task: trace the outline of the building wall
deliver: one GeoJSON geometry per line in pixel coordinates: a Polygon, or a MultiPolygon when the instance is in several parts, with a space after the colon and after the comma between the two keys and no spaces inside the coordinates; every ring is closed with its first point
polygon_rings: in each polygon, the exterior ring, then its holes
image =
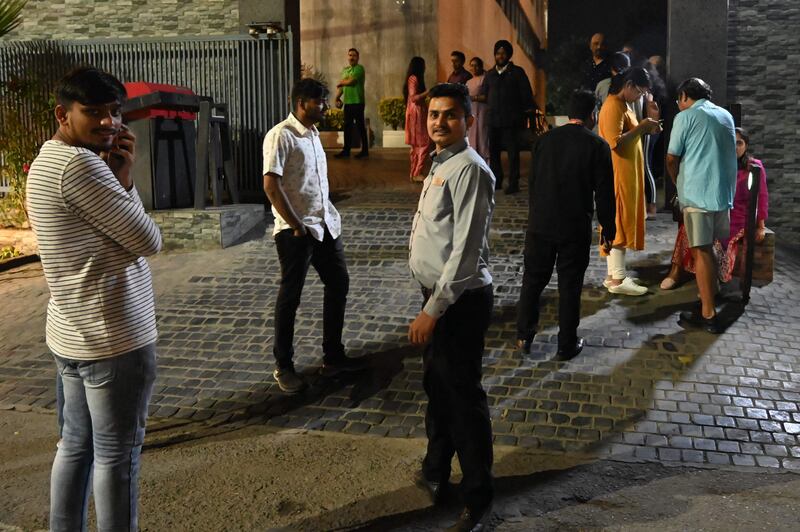
{"type": "Polygon", "coordinates": [[[728,66],[719,58],[728,57],[728,24],[726,17],[728,10],[728,0],[707,0],[700,2],[693,0],[670,0],[669,11],[668,53],[667,58],[668,86],[675,87],[688,77],[700,77],[712,86],[715,101],[721,105],[726,105],[729,101],[727,93],[728,66]]]}
{"type": "MultiPolygon", "coordinates": [[[[490,68],[494,65],[493,46],[496,41],[502,39],[508,40],[514,48],[513,62],[524,69],[531,82],[538,105],[544,110],[545,98],[544,74],[534,66],[533,58],[527,56],[517,41],[516,31],[495,0],[439,0],[438,66],[436,74],[437,81],[445,81],[452,69],[450,54],[453,50],[460,50],[465,53],[468,62],[473,55],[483,59],[485,68],[490,68]]],[[[543,13],[542,2],[537,0],[521,0],[520,4],[525,11],[534,30],[544,28],[543,13]],[[538,13],[538,18],[532,18],[538,13]]],[[[544,42],[543,34],[536,32],[540,39],[544,42]]]]}
{"type": "Polygon", "coordinates": [[[426,82],[429,86],[435,81],[437,32],[437,0],[414,0],[401,7],[393,1],[379,0],[366,0],[355,2],[348,0],[301,0],[301,63],[324,75],[333,91],[343,69],[347,64],[347,52],[352,46],[360,51],[360,62],[365,68],[366,115],[379,142],[384,127],[377,114],[377,102],[384,97],[402,96],[402,88],[409,61],[414,56],[422,56],[427,63],[426,82]]]}
{"type": "MultiPolygon", "coordinates": [[[[360,2],[345,0],[301,0],[301,63],[312,66],[316,72],[322,73],[333,88],[347,62],[347,50],[352,46],[360,50],[360,62],[366,69],[367,116],[379,141],[384,127],[377,114],[377,102],[384,97],[401,96],[409,59],[414,56],[421,56],[427,61],[426,82],[427,87],[446,79],[451,69],[450,52],[457,49],[462,50],[468,58],[479,55],[489,67],[493,64],[493,43],[499,39],[507,39],[515,45],[514,62],[526,70],[543,109],[544,97],[544,73],[537,69],[517,44],[516,32],[495,0],[412,0],[401,6],[387,0],[367,0],[360,2]]],[[[521,4],[537,34],[544,26],[545,0],[521,0],[521,4]]]]}
{"type": "Polygon", "coordinates": [[[796,146],[800,133],[800,99],[797,92],[800,85],[800,40],[796,34],[800,24],[800,4],[794,0],[730,0],[728,16],[728,101],[742,105],[742,125],[751,133],[751,151],[754,156],[763,160],[767,171],[770,205],[767,225],[776,230],[776,240],[800,243],[800,153],[796,146]]]}
{"type": "Polygon", "coordinates": [[[22,24],[4,38],[8,40],[118,38],[171,36],[180,35],[215,35],[239,33],[238,0],[113,0],[85,2],[78,0],[29,0],[22,12],[22,24]]]}

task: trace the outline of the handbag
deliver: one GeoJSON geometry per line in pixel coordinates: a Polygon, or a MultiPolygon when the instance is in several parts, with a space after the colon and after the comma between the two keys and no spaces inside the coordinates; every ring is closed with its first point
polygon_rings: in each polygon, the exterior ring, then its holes
{"type": "Polygon", "coordinates": [[[676,192],[669,201],[672,213],[672,220],[679,223],[683,223],[683,213],[679,203],[678,196],[676,192]]]}

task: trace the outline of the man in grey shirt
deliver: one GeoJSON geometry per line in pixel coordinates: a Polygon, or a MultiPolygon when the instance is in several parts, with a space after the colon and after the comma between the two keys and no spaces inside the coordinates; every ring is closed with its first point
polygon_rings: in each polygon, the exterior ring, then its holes
{"type": "Polygon", "coordinates": [[[493,459],[491,426],[486,395],[481,385],[481,368],[485,334],[489,324],[493,303],[492,278],[488,269],[488,234],[494,203],[494,176],[480,155],[467,145],[465,136],[473,121],[469,96],[465,85],[439,84],[431,90],[427,122],[428,133],[436,147],[430,172],[425,181],[412,227],[409,264],[413,277],[420,283],[424,299],[423,308],[409,328],[409,340],[416,345],[426,345],[424,353],[424,387],[429,399],[426,412],[427,452],[419,481],[430,492],[435,503],[440,502],[448,485],[453,455],[457,453],[463,474],[461,485],[466,508],[452,530],[482,530],[493,498],[492,463],[493,459]]]}

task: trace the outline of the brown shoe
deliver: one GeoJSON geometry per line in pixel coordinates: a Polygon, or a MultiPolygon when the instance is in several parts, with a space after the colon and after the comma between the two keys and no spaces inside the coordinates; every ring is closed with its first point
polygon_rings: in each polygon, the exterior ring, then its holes
{"type": "Polygon", "coordinates": [[[482,511],[475,511],[465,508],[462,512],[457,522],[446,530],[449,532],[482,532],[487,530],[486,522],[491,514],[491,505],[482,511]]]}

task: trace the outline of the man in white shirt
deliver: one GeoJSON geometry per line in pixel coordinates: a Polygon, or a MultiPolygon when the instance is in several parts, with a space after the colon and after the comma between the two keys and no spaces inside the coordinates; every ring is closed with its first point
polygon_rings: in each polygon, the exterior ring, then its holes
{"type": "Polygon", "coordinates": [[[341,234],[340,215],[330,201],[326,159],[315,123],[321,120],[327,103],[328,89],[320,82],[307,78],[296,82],[291,95],[293,111],[286,119],[271,129],[265,137],[263,146],[264,164],[264,190],[271,203],[275,221],[273,233],[281,268],[281,280],[275,308],[274,354],[277,367],[273,374],[282,391],[295,394],[306,387],[305,381],[296,373],[293,362],[293,339],[296,314],[309,265],[313,265],[324,285],[323,320],[323,375],[331,376],[343,371],[352,371],[364,368],[363,360],[347,358],[341,341],[349,280],[341,234]]]}

